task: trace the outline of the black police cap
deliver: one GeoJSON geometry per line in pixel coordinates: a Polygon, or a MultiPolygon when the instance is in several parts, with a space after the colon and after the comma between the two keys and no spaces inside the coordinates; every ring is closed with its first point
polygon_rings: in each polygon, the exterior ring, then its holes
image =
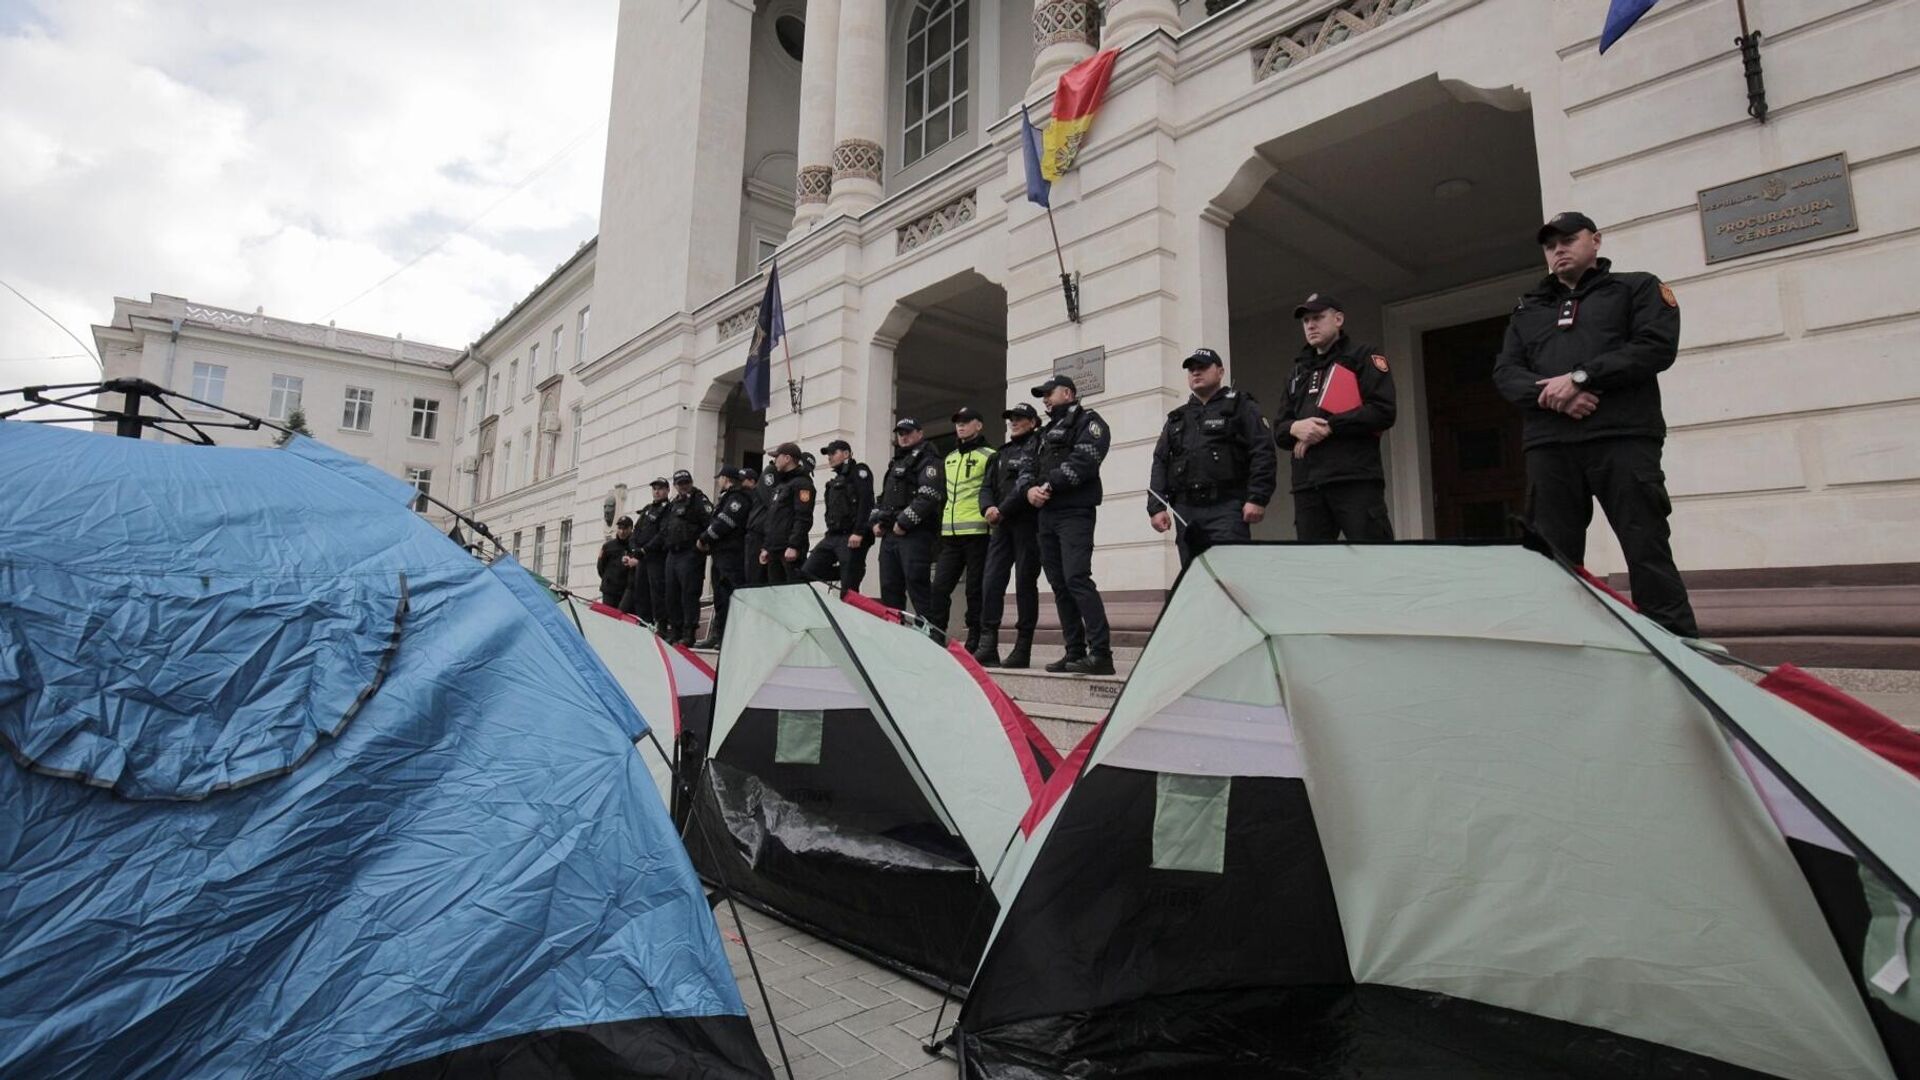
{"type": "Polygon", "coordinates": [[[1224,367],[1224,360],[1214,349],[1203,347],[1196,350],[1183,361],[1183,368],[1190,370],[1195,368],[1215,365],[1224,367]]]}
{"type": "Polygon", "coordinates": [[[1329,310],[1344,313],[1344,304],[1330,295],[1316,292],[1311,294],[1294,309],[1293,316],[1297,320],[1308,314],[1329,310]]]}
{"type": "Polygon", "coordinates": [[[1583,230],[1595,232],[1599,231],[1592,219],[1583,213],[1575,211],[1566,211],[1558,214],[1542,225],[1536,234],[1536,243],[1545,244],[1550,237],[1557,235],[1572,236],[1583,230]]]}
{"type": "Polygon", "coordinates": [[[820,454],[825,455],[829,455],[837,451],[844,451],[851,452],[851,447],[849,442],[843,439],[836,439],[831,441],[820,449],[820,454]]]}
{"type": "Polygon", "coordinates": [[[1013,406],[1004,411],[1002,415],[1003,420],[1026,419],[1037,423],[1039,419],[1038,413],[1031,404],[1021,403],[1013,406]]]}
{"type": "Polygon", "coordinates": [[[1073,379],[1067,376],[1056,374],[1044,382],[1031,388],[1030,394],[1035,398],[1046,398],[1054,389],[1063,387],[1073,391],[1077,394],[1077,387],[1073,379]]]}

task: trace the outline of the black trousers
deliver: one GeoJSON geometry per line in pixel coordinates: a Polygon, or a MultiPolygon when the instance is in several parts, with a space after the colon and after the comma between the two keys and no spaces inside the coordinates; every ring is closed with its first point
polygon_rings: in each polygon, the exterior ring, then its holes
{"type": "Polygon", "coordinates": [[[708,635],[717,639],[723,634],[733,592],[744,583],[745,575],[744,551],[733,547],[725,547],[712,550],[711,576],[713,599],[713,612],[708,635]]]}
{"type": "Polygon", "coordinates": [[[1353,480],[1330,483],[1293,492],[1297,538],[1303,541],[1332,541],[1344,538],[1348,541],[1392,541],[1394,537],[1390,518],[1384,499],[1384,482],[1377,480],[1353,480]]]}
{"type": "Polygon", "coordinates": [[[767,568],[759,563],[759,557],[764,544],[764,536],[749,532],[746,536],[746,548],[743,553],[744,583],[748,585],[764,584],[767,580],[767,568]]]}
{"type": "Polygon", "coordinates": [[[1623,437],[1535,447],[1526,450],[1529,520],[1535,530],[1576,565],[1584,562],[1586,535],[1594,502],[1597,498],[1628,562],[1632,600],[1642,613],[1678,636],[1698,637],[1698,628],[1685,586],[1672,557],[1669,520],[1671,509],[1661,462],[1662,439],[1623,437]]]}
{"type": "Polygon", "coordinates": [[[996,635],[1002,623],[1006,592],[1010,579],[1014,585],[1017,611],[1016,632],[1029,638],[1038,624],[1038,582],[1041,572],[1041,562],[1037,513],[1027,512],[1002,521],[991,532],[982,592],[981,629],[990,636],[996,635]]]}
{"type": "Polygon", "coordinates": [[[964,573],[967,608],[965,626],[970,636],[981,628],[982,591],[990,538],[987,533],[940,537],[932,575],[930,621],[944,632],[950,623],[953,591],[964,573]]]}
{"type": "Polygon", "coordinates": [[[770,584],[781,584],[808,580],[804,573],[803,564],[800,560],[789,562],[784,559],[785,547],[767,550],[766,581],[770,584]]]}
{"type": "Polygon", "coordinates": [[[693,634],[699,624],[699,601],[704,565],[704,554],[692,548],[668,552],[666,562],[665,609],[659,621],[684,636],[693,634]]]}
{"type": "Polygon", "coordinates": [[[870,533],[863,536],[861,547],[851,547],[847,533],[830,533],[821,539],[807,556],[802,572],[807,579],[823,581],[837,580],[843,592],[857,592],[864,579],[868,553],[875,542],[870,533]]]}
{"type": "Polygon", "coordinates": [[[1183,569],[1196,557],[1217,542],[1251,540],[1250,528],[1243,518],[1244,499],[1234,498],[1210,502],[1192,502],[1176,499],[1173,505],[1174,513],[1186,522],[1185,527],[1175,520],[1176,544],[1183,569]]]}
{"type": "Polygon", "coordinates": [[[642,556],[638,566],[631,568],[626,595],[619,606],[622,611],[635,615],[649,624],[658,625],[664,608],[665,596],[666,553],[642,556]]]}
{"type": "Polygon", "coordinates": [[[1054,596],[1068,657],[1111,653],[1109,625],[1103,603],[1091,573],[1096,517],[1095,508],[1042,508],[1039,517],[1039,536],[1043,569],[1054,596]]]}
{"type": "Polygon", "coordinates": [[[882,540],[879,555],[879,569],[882,604],[904,610],[910,599],[914,613],[926,617],[932,606],[931,572],[934,535],[933,530],[924,528],[910,531],[904,536],[896,535],[889,529],[882,540]]]}

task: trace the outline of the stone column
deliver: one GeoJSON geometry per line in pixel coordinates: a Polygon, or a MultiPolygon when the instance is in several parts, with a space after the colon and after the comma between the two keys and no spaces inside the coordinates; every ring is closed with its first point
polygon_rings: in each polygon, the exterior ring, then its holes
{"type": "Polygon", "coordinates": [[[887,98],[886,75],[885,0],[840,0],[839,38],[836,65],[831,190],[827,216],[846,214],[857,216],[876,205],[882,197],[887,98]]]}
{"type": "Polygon", "coordinates": [[[1108,48],[1120,48],[1156,29],[1164,29],[1170,34],[1178,36],[1181,26],[1176,0],[1113,0],[1108,9],[1107,20],[1103,33],[1103,45],[1108,48]]]}
{"type": "Polygon", "coordinates": [[[1034,61],[1027,96],[1053,90],[1061,73],[1095,53],[1095,10],[1089,0],[1035,0],[1033,16],[1034,32],[1034,61]]]}
{"type": "Polygon", "coordinates": [[[796,182],[794,223],[789,238],[796,238],[808,232],[825,212],[831,187],[832,155],[835,138],[835,87],[841,0],[807,0],[797,149],[799,165],[796,182]]]}

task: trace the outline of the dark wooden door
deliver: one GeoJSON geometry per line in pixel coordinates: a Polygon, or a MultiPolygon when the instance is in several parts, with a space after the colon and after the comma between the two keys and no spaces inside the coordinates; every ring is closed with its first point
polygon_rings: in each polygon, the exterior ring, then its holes
{"type": "Polygon", "coordinates": [[[1524,512],[1525,483],[1520,411],[1497,393],[1491,381],[1492,363],[1502,344],[1508,319],[1503,316],[1429,331],[1423,335],[1423,357],[1428,406],[1436,535],[1437,539],[1500,537],[1515,534],[1508,517],[1524,512]]]}

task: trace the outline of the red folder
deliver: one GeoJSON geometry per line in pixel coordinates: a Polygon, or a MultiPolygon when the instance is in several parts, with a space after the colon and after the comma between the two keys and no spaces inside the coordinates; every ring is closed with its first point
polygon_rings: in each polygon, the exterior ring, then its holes
{"type": "Polygon", "coordinates": [[[1355,374],[1352,370],[1336,361],[1329,366],[1328,373],[1318,404],[1319,409],[1329,415],[1338,415],[1358,409],[1363,402],[1355,374]]]}

